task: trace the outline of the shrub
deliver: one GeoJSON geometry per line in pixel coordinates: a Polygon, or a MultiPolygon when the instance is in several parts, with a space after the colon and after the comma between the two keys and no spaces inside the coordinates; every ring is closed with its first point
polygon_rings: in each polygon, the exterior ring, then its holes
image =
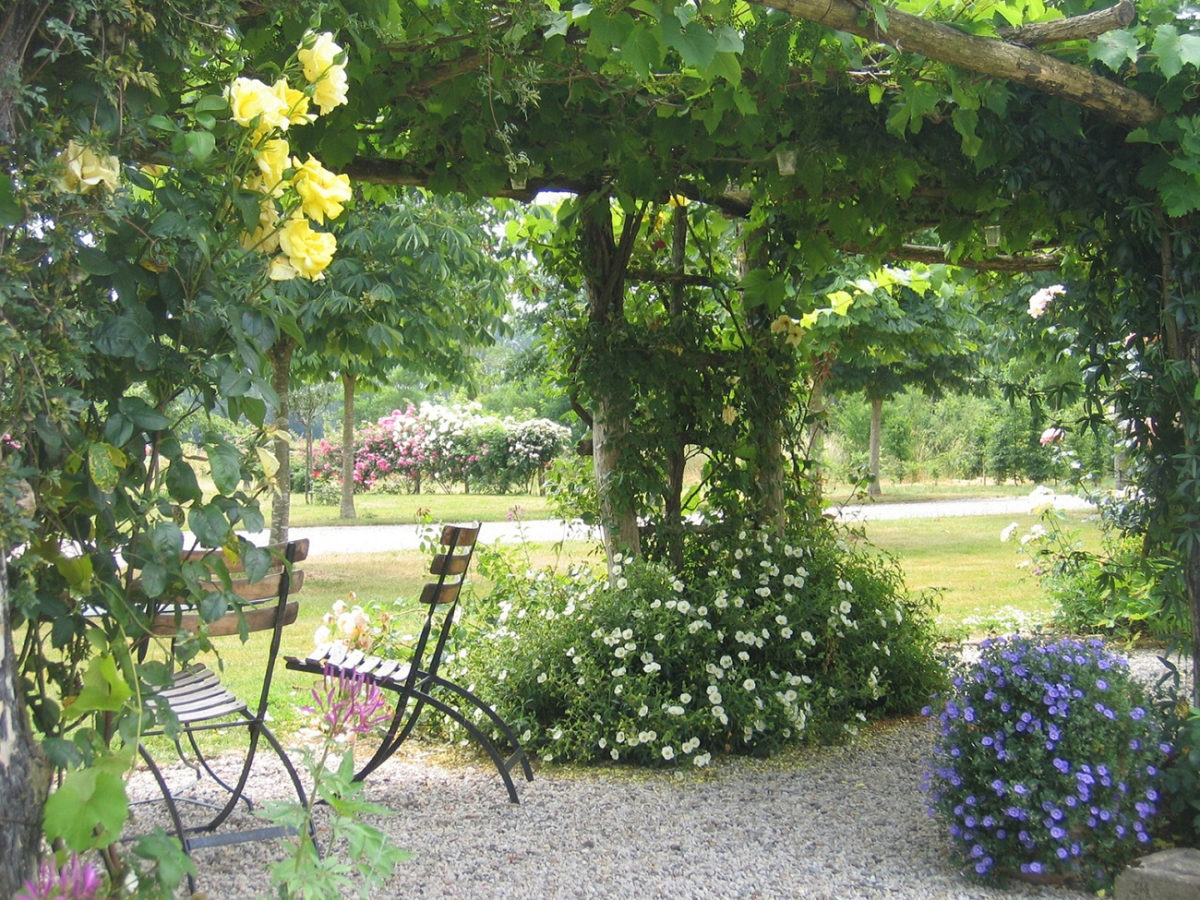
{"type": "Polygon", "coordinates": [[[938,728],[928,782],[929,810],[947,822],[953,849],[975,876],[1020,875],[1036,879],[1060,876],[1080,880],[1094,887],[1106,884],[1122,865],[1150,842],[1150,827],[1159,802],[1159,767],[1166,748],[1160,744],[1162,729],[1140,685],[1133,681],[1125,660],[1107,651],[1101,641],[1082,642],[1066,639],[1053,643],[1015,636],[982,642],[978,660],[958,666],[949,691],[927,715],[936,715],[938,728]]]}
{"type": "Polygon", "coordinates": [[[611,580],[579,568],[564,574],[522,571],[509,557],[481,551],[480,568],[494,586],[483,611],[489,625],[459,644],[453,678],[489,694],[500,715],[513,724],[528,749],[543,758],[579,761],[619,760],[648,765],[705,766],[717,752],[763,755],[802,738],[836,738],[851,732],[873,714],[917,710],[942,671],[932,657],[933,632],[925,608],[898,595],[899,575],[877,557],[810,535],[803,544],[743,533],[729,543],[707,540],[705,560],[722,563],[680,579],[661,565],[638,560],[616,559],[611,580]]]}
{"type": "Polygon", "coordinates": [[[1055,606],[1054,625],[1069,633],[1098,633],[1134,636],[1147,631],[1164,636],[1186,635],[1189,627],[1177,560],[1145,555],[1142,538],[1116,527],[1106,511],[1103,517],[1103,548],[1099,553],[1084,547],[1079,532],[1065,528],[1065,514],[1049,505],[1042,510],[1039,522],[1021,538],[1020,551],[1029,557],[1030,568],[1055,606]]]}
{"type": "Polygon", "coordinates": [[[1184,715],[1177,709],[1171,711],[1174,720],[1167,725],[1172,734],[1171,750],[1164,768],[1162,788],[1165,830],[1174,844],[1200,848],[1200,710],[1183,704],[1184,715]]]}

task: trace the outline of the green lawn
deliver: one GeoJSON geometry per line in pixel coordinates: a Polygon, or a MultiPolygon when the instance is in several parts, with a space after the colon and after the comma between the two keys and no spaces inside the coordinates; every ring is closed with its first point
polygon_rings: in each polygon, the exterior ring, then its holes
{"type": "MultiPolygon", "coordinates": [[[[909,591],[936,590],[940,595],[939,626],[951,636],[968,631],[978,633],[980,619],[1005,618],[1007,608],[1045,620],[1052,611],[1028,567],[1020,565],[1029,559],[1019,552],[1019,538],[1001,542],[1001,531],[1012,522],[1018,522],[1017,537],[1039,521],[1036,515],[1013,515],[876,521],[865,523],[866,539],[900,559],[909,591]]],[[[1068,514],[1063,526],[1069,531],[1078,531],[1085,548],[1100,549],[1100,530],[1093,516],[1081,512],[1068,514]]]]}
{"type": "Polygon", "coordinates": [[[306,503],[303,495],[292,495],[290,511],[290,525],[296,527],[347,525],[415,524],[421,520],[422,515],[428,515],[434,522],[481,521],[505,521],[512,514],[524,519],[546,518],[553,515],[546,497],[526,494],[497,495],[450,493],[424,493],[420,494],[360,494],[355,496],[356,518],[347,520],[341,519],[338,505],[322,505],[306,503]]]}

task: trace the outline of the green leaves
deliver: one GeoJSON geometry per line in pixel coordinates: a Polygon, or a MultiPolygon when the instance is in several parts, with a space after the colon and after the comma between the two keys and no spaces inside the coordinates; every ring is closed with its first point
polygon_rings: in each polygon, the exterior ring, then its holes
{"type": "Polygon", "coordinates": [[[63,840],[69,849],[77,852],[106,847],[118,839],[128,816],[128,801],[125,793],[122,775],[124,764],[112,758],[91,767],[67,773],[58,789],[47,799],[44,809],[44,827],[48,840],[63,840]]]}
{"type": "Polygon", "coordinates": [[[119,712],[132,694],[132,690],[118,671],[114,657],[108,653],[102,653],[93,658],[83,676],[81,691],[65,709],[67,717],[74,718],[92,712],[119,712]]]}
{"type": "Polygon", "coordinates": [[[1200,63],[1200,36],[1189,34],[1179,34],[1174,25],[1162,24],[1155,29],[1151,53],[1157,57],[1157,68],[1167,78],[1172,78],[1180,72],[1186,64],[1194,66],[1200,63]]]}
{"type": "Polygon", "coordinates": [[[209,443],[206,448],[210,469],[210,473],[216,487],[222,494],[230,494],[236,491],[241,481],[242,476],[240,452],[233,445],[225,442],[209,443]]]}

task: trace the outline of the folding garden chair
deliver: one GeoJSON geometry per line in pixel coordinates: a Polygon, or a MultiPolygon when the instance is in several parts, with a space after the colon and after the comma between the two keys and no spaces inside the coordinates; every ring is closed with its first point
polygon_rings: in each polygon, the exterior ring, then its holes
{"type": "MultiPolygon", "coordinates": [[[[145,737],[167,734],[165,722],[175,719],[181,732],[174,742],[180,759],[192,766],[198,780],[205,773],[227,793],[226,800],[213,804],[175,795],[145,740],[139,744],[139,753],[153,775],[164,798],[174,830],[187,854],[200,848],[281,837],[293,832],[287,828],[266,826],[216,833],[241,801],[250,812],[254,805],[245,792],[261,737],[282,764],[302,805],[307,799],[297,771],[268,725],[268,699],[283,628],[297,620],[298,602],[293,596],[303,585],[303,572],[293,566],[308,557],[308,539],[265,548],[272,556],[265,575],[252,581],[246,574],[243,559],[229,564],[230,579],[213,579],[210,589],[231,591],[240,601],[228,612],[207,625],[208,635],[215,637],[254,631],[271,631],[269,645],[262,662],[263,680],[257,703],[252,706],[234,695],[211,668],[197,663],[176,671],[168,685],[147,702],[159,715],[160,724],[145,733],[145,737]],[[199,733],[217,729],[228,730],[241,727],[247,728],[247,745],[233,784],[216,774],[198,741],[199,733]],[[185,822],[180,810],[181,802],[208,810],[199,823],[185,822]],[[196,764],[191,764],[179,739],[186,737],[196,764]]],[[[151,632],[170,637],[185,632],[197,633],[202,624],[196,607],[180,604],[151,618],[151,632]]],[[[220,551],[187,554],[187,560],[197,560],[220,551]]],[[[189,886],[194,893],[194,879],[189,875],[189,886]]],[[[262,552],[250,547],[248,554],[262,552]]]]}
{"type": "Polygon", "coordinates": [[[365,778],[394,753],[411,734],[423,710],[428,706],[462,726],[476,743],[488,754],[500,775],[513,803],[520,802],[511,772],[519,764],[527,781],[533,778],[528,758],[509,725],[475,693],[439,675],[439,668],[457,615],[460,593],[479,534],[480,524],[443,526],[439,549],[428,571],[437,578],[425,585],[418,600],[424,607],[423,625],[407,659],[386,658],[347,648],[345,644],[336,642],[320,646],[306,658],[285,657],[288,668],[331,678],[341,674],[358,676],[396,694],[396,709],[374,753],[355,775],[357,781],[365,778]],[[493,740],[477,721],[485,718],[499,740],[493,740]]]}

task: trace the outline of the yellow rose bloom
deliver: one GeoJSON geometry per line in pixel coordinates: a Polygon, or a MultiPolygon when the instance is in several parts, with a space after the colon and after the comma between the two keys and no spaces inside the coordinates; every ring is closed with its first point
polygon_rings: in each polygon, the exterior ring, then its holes
{"type": "Polygon", "coordinates": [[[116,190],[119,185],[120,162],[115,155],[101,156],[89,148],[71,140],[66,149],[59,154],[58,161],[64,168],[63,174],[55,180],[56,187],[61,191],[76,193],[87,193],[98,186],[102,186],[110,190],[116,190]]]}
{"type": "Polygon", "coordinates": [[[264,191],[276,195],[282,192],[284,173],[290,164],[290,147],[288,141],[282,138],[264,140],[255,150],[254,155],[256,164],[261,174],[264,191]]]}
{"type": "Polygon", "coordinates": [[[256,79],[239,77],[226,90],[226,97],[230,105],[232,118],[243,127],[275,128],[286,129],[289,123],[287,103],[271,87],[256,79]]]}
{"type": "Polygon", "coordinates": [[[290,87],[285,79],[281,78],[272,86],[272,90],[283,103],[290,124],[303,124],[315,120],[316,116],[308,112],[310,103],[308,95],[302,91],[290,87]]]}
{"type": "Polygon", "coordinates": [[[343,210],[343,204],[351,198],[352,194],[348,175],[336,175],[323,167],[313,156],[309,155],[308,159],[302,165],[296,160],[292,160],[297,169],[292,181],[293,186],[301,198],[303,213],[321,225],[328,219],[337,218],[343,210]]]}
{"type": "Polygon", "coordinates": [[[305,36],[304,44],[298,51],[297,55],[302,65],[305,79],[311,84],[316,82],[328,71],[336,65],[343,52],[343,48],[334,41],[331,33],[327,32],[316,33],[310,32],[305,36]]]}
{"type": "Polygon", "coordinates": [[[302,217],[293,217],[285,223],[279,235],[281,251],[287,256],[287,260],[299,276],[315,281],[323,278],[323,271],[331,262],[336,249],[336,237],[332,234],[313,230],[308,220],[302,217]]]}
{"type": "Polygon", "coordinates": [[[268,272],[269,278],[276,281],[285,281],[295,279],[299,274],[286,256],[281,254],[276,256],[271,260],[268,272]]]}
{"type": "Polygon", "coordinates": [[[271,199],[267,198],[260,204],[259,224],[255,231],[243,234],[240,242],[243,248],[267,254],[275,252],[279,248],[280,242],[278,225],[280,216],[275,204],[271,199]]]}
{"type": "Polygon", "coordinates": [[[313,100],[317,105],[322,115],[327,114],[338,106],[347,103],[348,81],[344,68],[336,67],[327,71],[326,75],[313,86],[313,100]]]}

